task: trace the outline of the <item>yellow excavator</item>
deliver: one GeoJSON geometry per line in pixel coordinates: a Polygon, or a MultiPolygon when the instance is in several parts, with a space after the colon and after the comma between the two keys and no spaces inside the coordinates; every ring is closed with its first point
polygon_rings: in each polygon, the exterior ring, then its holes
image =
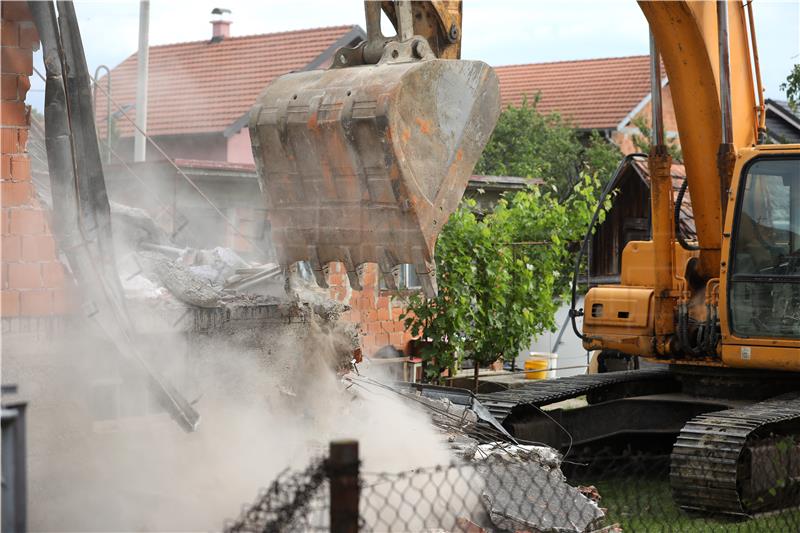
{"type": "Polygon", "coordinates": [[[765,117],[751,2],[638,2],[649,23],[655,49],[661,55],[669,79],[697,232],[697,246],[688,247],[676,237],[670,163],[663,141],[658,83],[653,83],[654,139],[648,161],[651,180],[651,240],[627,243],[622,255],[621,285],[592,287],[585,299],[583,342],[587,350],[612,350],[669,364],[685,396],[722,399],[719,406],[686,421],[672,449],[670,474],[675,498],[684,508],[740,514],[797,504],[800,412],[800,316],[800,145],[764,144],[765,117]]]}
{"type": "MultiPolygon", "coordinates": [[[[623,252],[621,285],[591,287],[585,299],[585,311],[572,310],[573,319],[582,316],[585,349],[633,355],[663,364],[642,370],[556,379],[478,397],[513,435],[565,447],[565,437],[551,423],[555,419],[570,431],[570,444],[590,443],[616,436],[668,434],[673,440],[670,476],[675,499],[683,508],[740,515],[797,504],[800,490],[800,293],[800,145],[764,145],[765,117],[751,2],[639,1],[651,29],[653,139],[650,157],[652,239],[628,243],[623,252]],[[676,237],[673,192],[661,118],[661,56],[670,84],[697,231],[697,245],[688,246],[676,237]],[[588,396],[588,407],[552,411],[545,420],[539,408],[580,395],[588,396]]],[[[300,260],[309,260],[319,284],[324,286],[326,264],[343,261],[352,287],[359,288],[359,264],[375,262],[390,288],[399,264],[413,264],[427,294],[437,293],[433,255],[436,237],[461,198],[470,174],[500,115],[498,81],[491,68],[482,62],[460,60],[462,3],[455,1],[397,1],[365,2],[368,39],[357,47],[338,50],[329,69],[287,74],[267,86],[251,113],[250,132],[278,255],[284,268],[300,260]],[[380,29],[382,10],[397,31],[389,38],[380,29]]]]}

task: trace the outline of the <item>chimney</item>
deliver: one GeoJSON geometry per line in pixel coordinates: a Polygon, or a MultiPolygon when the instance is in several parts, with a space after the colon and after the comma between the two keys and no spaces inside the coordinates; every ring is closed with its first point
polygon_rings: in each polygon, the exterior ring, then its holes
{"type": "Polygon", "coordinates": [[[222,19],[221,17],[232,12],[229,9],[216,7],[212,10],[211,14],[220,16],[219,19],[210,21],[212,25],[212,34],[211,43],[219,42],[230,37],[230,27],[231,21],[222,19]]]}
{"type": "Polygon", "coordinates": [[[230,37],[230,27],[231,21],[219,20],[211,21],[212,25],[212,41],[217,42],[229,37],[230,37]]]}

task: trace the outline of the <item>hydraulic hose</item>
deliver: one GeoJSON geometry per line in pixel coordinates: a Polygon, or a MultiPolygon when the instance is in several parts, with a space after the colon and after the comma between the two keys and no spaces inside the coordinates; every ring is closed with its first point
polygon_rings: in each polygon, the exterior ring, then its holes
{"type": "Polygon", "coordinates": [[[571,302],[569,314],[573,330],[577,336],[583,341],[589,340],[577,328],[576,318],[584,315],[584,310],[576,311],[577,289],[577,281],[580,270],[581,261],[586,252],[590,238],[595,227],[606,198],[613,188],[622,172],[630,161],[638,157],[647,157],[647,155],[642,153],[632,153],[627,155],[622,159],[611,178],[602,191],[596,208],[575,260],[571,290],[571,302]]]}
{"type": "Polygon", "coordinates": [[[674,214],[674,221],[675,233],[682,248],[689,251],[697,251],[701,248],[697,245],[691,244],[686,241],[684,236],[681,231],[680,226],[680,217],[683,200],[688,187],[688,180],[684,179],[680,189],[675,203],[674,214]]]}

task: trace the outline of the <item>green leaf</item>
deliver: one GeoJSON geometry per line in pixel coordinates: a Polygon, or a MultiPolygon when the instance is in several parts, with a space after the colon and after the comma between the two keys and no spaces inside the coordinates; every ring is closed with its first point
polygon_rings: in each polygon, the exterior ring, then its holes
{"type": "MultiPolygon", "coordinates": [[[[528,176],[542,179],[545,186],[530,186],[525,190],[503,196],[491,211],[476,216],[474,200],[466,200],[450,218],[440,234],[435,253],[440,295],[433,299],[411,298],[408,309],[412,331],[432,340],[430,347],[421,353],[428,364],[429,379],[436,380],[444,369],[458,367],[465,358],[483,364],[493,361],[501,354],[515,353],[530,343],[531,337],[555,328],[554,313],[569,291],[576,244],[583,238],[599,198],[600,190],[619,160],[619,152],[596,132],[591,133],[587,146],[582,145],[572,125],[557,115],[543,115],[536,110],[537,98],[504,111],[475,171],[483,174],[528,176]],[[510,243],[548,241],[547,245],[519,245],[510,243]]],[[[611,200],[607,199],[603,208],[609,209],[611,200]]]]}

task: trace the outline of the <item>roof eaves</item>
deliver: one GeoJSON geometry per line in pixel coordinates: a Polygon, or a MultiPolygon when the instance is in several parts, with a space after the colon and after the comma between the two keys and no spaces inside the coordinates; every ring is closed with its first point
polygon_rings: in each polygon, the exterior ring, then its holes
{"type": "MultiPolygon", "coordinates": [[[[326,61],[332,57],[334,53],[342,47],[353,44],[356,41],[361,41],[366,40],[366,32],[358,25],[354,25],[351,30],[339,38],[315,58],[299,71],[306,71],[313,70],[326,63],[326,61]]],[[[250,110],[249,109],[224,130],[223,134],[225,138],[229,138],[236,134],[249,123],[250,110]]]]}
{"type": "Polygon", "coordinates": [[[784,120],[792,126],[800,131],[800,118],[782,105],[774,100],[768,98],[765,103],[768,110],[774,113],[784,120]]]}
{"type": "Polygon", "coordinates": [[[224,130],[223,135],[225,138],[229,138],[236,134],[249,123],[250,111],[249,109],[241,116],[224,130]]]}
{"type": "MultiPolygon", "coordinates": [[[[625,126],[631,122],[652,99],[652,92],[650,92],[617,124],[616,129],[617,131],[621,131],[625,126]]],[[[662,89],[668,85],[668,80],[665,76],[662,80],[661,85],[662,89]]]]}
{"type": "Polygon", "coordinates": [[[628,169],[632,168],[641,181],[649,188],[649,182],[643,172],[638,163],[647,162],[646,156],[645,159],[639,155],[632,154],[625,162],[623,166],[616,175],[613,183],[609,186],[609,190],[612,190],[617,187],[622,180],[628,169]]]}
{"type": "Polygon", "coordinates": [[[302,69],[302,71],[314,70],[324,64],[327,60],[331,58],[338,49],[344,46],[352,45],[356,42],[366,41],[367,36],[364,30],[358,25],[354,25],[352,29],[333,43],[324,51],[302,69]]]}

